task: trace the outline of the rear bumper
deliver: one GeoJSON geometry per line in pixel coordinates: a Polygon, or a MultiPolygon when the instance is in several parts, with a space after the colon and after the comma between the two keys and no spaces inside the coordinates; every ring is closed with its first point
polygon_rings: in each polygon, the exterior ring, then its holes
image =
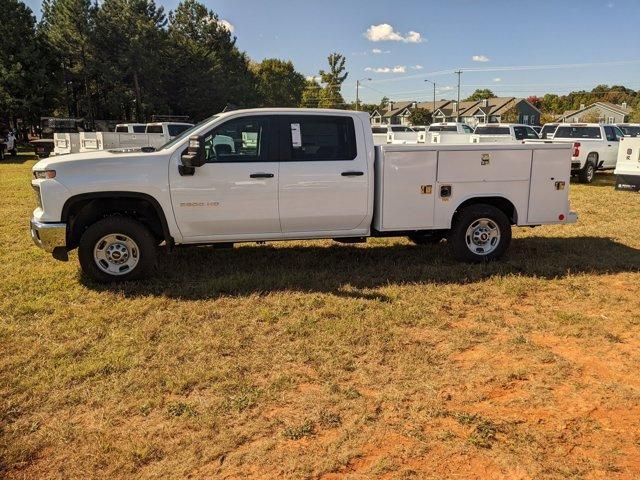
{"type": "Polygon", "coordinates": [[[57,249],[64,249],[66,253],[66,223],[43,223],[32,219],[30,222],[30,229],[31,237],[35,245],[52,254],[57,249]]]}

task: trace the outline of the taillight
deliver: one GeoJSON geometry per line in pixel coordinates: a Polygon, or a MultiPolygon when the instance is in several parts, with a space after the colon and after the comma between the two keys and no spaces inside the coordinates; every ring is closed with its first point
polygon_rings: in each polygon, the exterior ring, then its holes
{"type": "Polygon", "coordinates": [[[580,148],[581,144],[579,142],[575,142],[573,145],[573,152],[572,156],[574,157],[578,157],[580,154],[580,148]]]}

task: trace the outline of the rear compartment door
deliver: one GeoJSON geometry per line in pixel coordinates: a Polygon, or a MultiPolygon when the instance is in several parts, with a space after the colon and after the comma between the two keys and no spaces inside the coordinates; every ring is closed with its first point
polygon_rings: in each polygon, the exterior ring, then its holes
{"type": "Polygon", "coordinates": [[[444,150],[439,152],[438,173],[438,183],[473,182],[491,182],[528,180],[530,171],[531,159],[531,150],[521,149],[496,149],[492,146],[487,146],[487,151],[483,151],[478,148],[471,150],[444,150]]]}
{"type": "Polygon", "coordinates": [[[571,164],[571,149],[544,149],[534,150],[531,174],[529,206],[527,223],[531,224],[554,223],[561,223],[560,214],[567,218],[569,207],[568,193],[571,164]]]}
{"type": "Polygon", "coordinates": [[[378,203],[381,212],[380,225],[376,227],[382,231],[395,230],[415,230],[428,229],[434,225],[434,206],[436,191],[437,152],[428,150],[414,151],[385,151],[382,167],[381,199],[378,203]]]}

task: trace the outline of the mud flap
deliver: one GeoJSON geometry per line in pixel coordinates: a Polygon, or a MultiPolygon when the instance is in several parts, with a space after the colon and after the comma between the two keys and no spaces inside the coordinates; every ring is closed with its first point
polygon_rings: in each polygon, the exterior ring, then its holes
{"type": "Polygon", "coordinates": [[[631,191],[640,192],[640,175],[617,175],[616,180],[615,189],[618,190],[631,191]]]}

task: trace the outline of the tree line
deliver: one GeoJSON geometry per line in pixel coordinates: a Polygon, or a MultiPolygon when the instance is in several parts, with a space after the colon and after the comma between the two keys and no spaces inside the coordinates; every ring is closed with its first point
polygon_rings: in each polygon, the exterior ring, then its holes
{"type": "MultiPolygon", "coordinates": [[[[606,102],[618,105],[625,103],[629,108],[633,110],[631,117],[632,121],[640,121],[640,92],[620,85],[598,85],[590,91],[583,90],[571,92],[565,95],[551,94],[546,94],[542,97],[536,96],[530,96],[526,99],[537,108],[542,111],[547,121],[551,121],[558,115],[570,110],[578,110],[583,105],[587,106],[596,102],[606,102]]],[[[465,101],[475,101],[497,97],[490,89],[476,89],[465,101]]]]}
{"type": "Polygon", "coordinates": [[[14,123],[19,118],[34,125],[44,115],[84,118],[89,123],[95,119],[113,119],[131,121],[146,121],[152,114],[188,116],[192,121],[199,121],[227,107],[298,107],[347,108],[340,91],[347,76],[345,57],[338,53],[329,54],[327,69],[320,71],[317,78],[308,79],[294,68],[292,61],[273,58],[255,62],[236,46],[236,38],[217,14],[196,0],[183,0],[174,10],[167,13],[152,0],[104,0],[96,4],[89,0],[43,0],[41,21],[37,22],[33,13],[21,0],[0,0],[0,11],[5,18],[0,22],[0,112],[5,123],[14,123]]]}

